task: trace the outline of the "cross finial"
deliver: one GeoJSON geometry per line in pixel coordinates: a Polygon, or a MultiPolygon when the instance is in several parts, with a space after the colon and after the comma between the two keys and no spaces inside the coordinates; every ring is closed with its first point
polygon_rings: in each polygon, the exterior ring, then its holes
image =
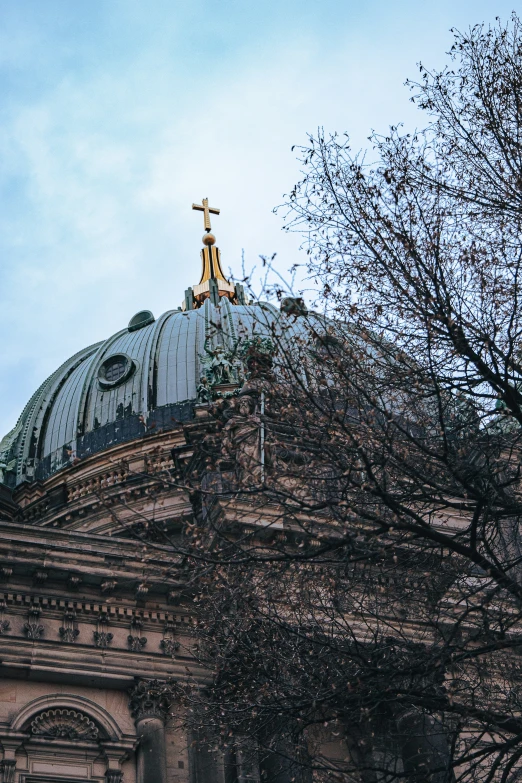
{"type": "Polygon", "coordinates": [[[208,198],[204,198],[201,205],[193,203],[192,208],[193,210],[204,211],[204,227],[207,232],[211,231],[210,213],[215,214],[220,214],[220,209],[209,207],[208,202],[208,198]]]}

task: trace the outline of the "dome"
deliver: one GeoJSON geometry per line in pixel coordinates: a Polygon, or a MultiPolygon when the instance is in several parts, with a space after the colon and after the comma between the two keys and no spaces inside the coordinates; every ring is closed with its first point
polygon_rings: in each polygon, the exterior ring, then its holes
{"type": "Polygon", "coordinates": [[[119,443],[171,428],[193,417],[199,380],[204,372],[205,347],[211,350],[221,344],[227,351],[233,351],[239,339],[247,336],[269,334],[273,323],[286,316],[270,304],[233,304],[224,296],[216,306],[208,297],[199,309],[168,311],[155,321],[150,311],[142,311],[131,319],[129,326],[106,340],[84,349],[73,356],[46,380],[27,404],[16,426],[0,443],[0,465],[5,473],[4,482],[13,486],[25,481],[42,480],[77,461],[119,443]]]}

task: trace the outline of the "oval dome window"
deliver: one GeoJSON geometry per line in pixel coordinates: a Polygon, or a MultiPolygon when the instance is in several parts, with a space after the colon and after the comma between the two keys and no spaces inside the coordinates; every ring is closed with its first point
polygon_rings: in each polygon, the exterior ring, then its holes
{"type": "Polygon", "coordinates": [[[128,331],[131,332],[142,328],[156,321],[152,312],[148,310],[143,310],[134,315],[129,322],[128,327],[128,331]]]}
{"type": "Polygon", "coordinates": [[[135,368],[134,362],[129,357],[124,354],[115,354],[104,361],[101,365],[98,371],[98,378],[101,388],[106,389],[113,387],[127,380],[133,372],[135,368]]]}

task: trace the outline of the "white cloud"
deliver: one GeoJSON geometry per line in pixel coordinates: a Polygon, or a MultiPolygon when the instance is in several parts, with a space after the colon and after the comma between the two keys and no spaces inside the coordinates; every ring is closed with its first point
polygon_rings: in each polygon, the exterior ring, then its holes
{"type": "MultiPolygon", "coordinates": [[[[306,133],[321,124],[332,130],[351,130],[356,146],[363,144],[371,127],[386,128],[389,123],[415,117],[402,81],[415,70],[414,61],[444,47],[450,39],[433,38],[429,28],[420,32],[413,19],[399,41],[388,35],[383,21],[379,35],[372,35],[372,25],[346,26],[337,32],[331,47],[319,20],[316,29],[311,21],[257,35],[251,28],[235,49],[224,50],[222,60],[209,60],[203,49],[210,29],[186,31],[182,21],[171,20],[156,36],[151,22],[139,46],[111,59],[109,36],[103,50],[90,40],[88,64],[62,72],[54,65],[45,90],[36,96],[29,91],[8,102],[0,135],[0,197],[4,187],[4,214],[0,216],[2,373],[0,377],[0,435],[10,427],[31,393],[51,371],[75,351],[124,327],[134,313],[145,306],[158,314],[181,303],[185,288],[198,280],[201,221],[189,204],[207,195],[222,211],[214,226],[225,264],[239,273],[242,247],[249,265],[261,254],[277,252],[280,269],[287,269],[298,257],[299,238],[281,233],[281,221],[271,211],[299,177],[299,168],[289,147],[306,141],[306,133]],[[189,31],[194,44],[183,42],[189,31]]],[[[17,67],[30,53],[31,30],[13,49],[17,67]]],[[[130,14],[144,6],[121,5],[130,14]]],[[[205,3],[200,3],[196,14],[203,14],[205,3]]]]}

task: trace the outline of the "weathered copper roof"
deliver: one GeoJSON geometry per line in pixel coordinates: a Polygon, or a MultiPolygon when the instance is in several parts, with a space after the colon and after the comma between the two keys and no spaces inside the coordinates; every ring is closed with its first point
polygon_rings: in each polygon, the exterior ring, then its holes
{"type": "Polygon", "coordinates": [[[116,443],[139,437],[148,432],[171,428],[181,421],[192,417],[197,385],[202,372],[205,340],[211,347],[222,341],[225,347],[232,350],[239,337],[268,332],[271,324],[281,317],[279,310],[269,304],[233,305],[224,297],[217,308],[207,299],[199,310],[169,311],[152,323],[146,323],[142,328],[124,329],[106,340],[77,353],[48,378],[27,404],[15,428],[0,442],[0,460],[12,467],[4,480],[11,485],[27,480],[42,479],[71,464],[74,460],[102,450],[116,443]],[[127,373],[114,383],[110,380],[116,371],[127,373]],[[108,359],[121,365],[110,369],[108,359]]]}

